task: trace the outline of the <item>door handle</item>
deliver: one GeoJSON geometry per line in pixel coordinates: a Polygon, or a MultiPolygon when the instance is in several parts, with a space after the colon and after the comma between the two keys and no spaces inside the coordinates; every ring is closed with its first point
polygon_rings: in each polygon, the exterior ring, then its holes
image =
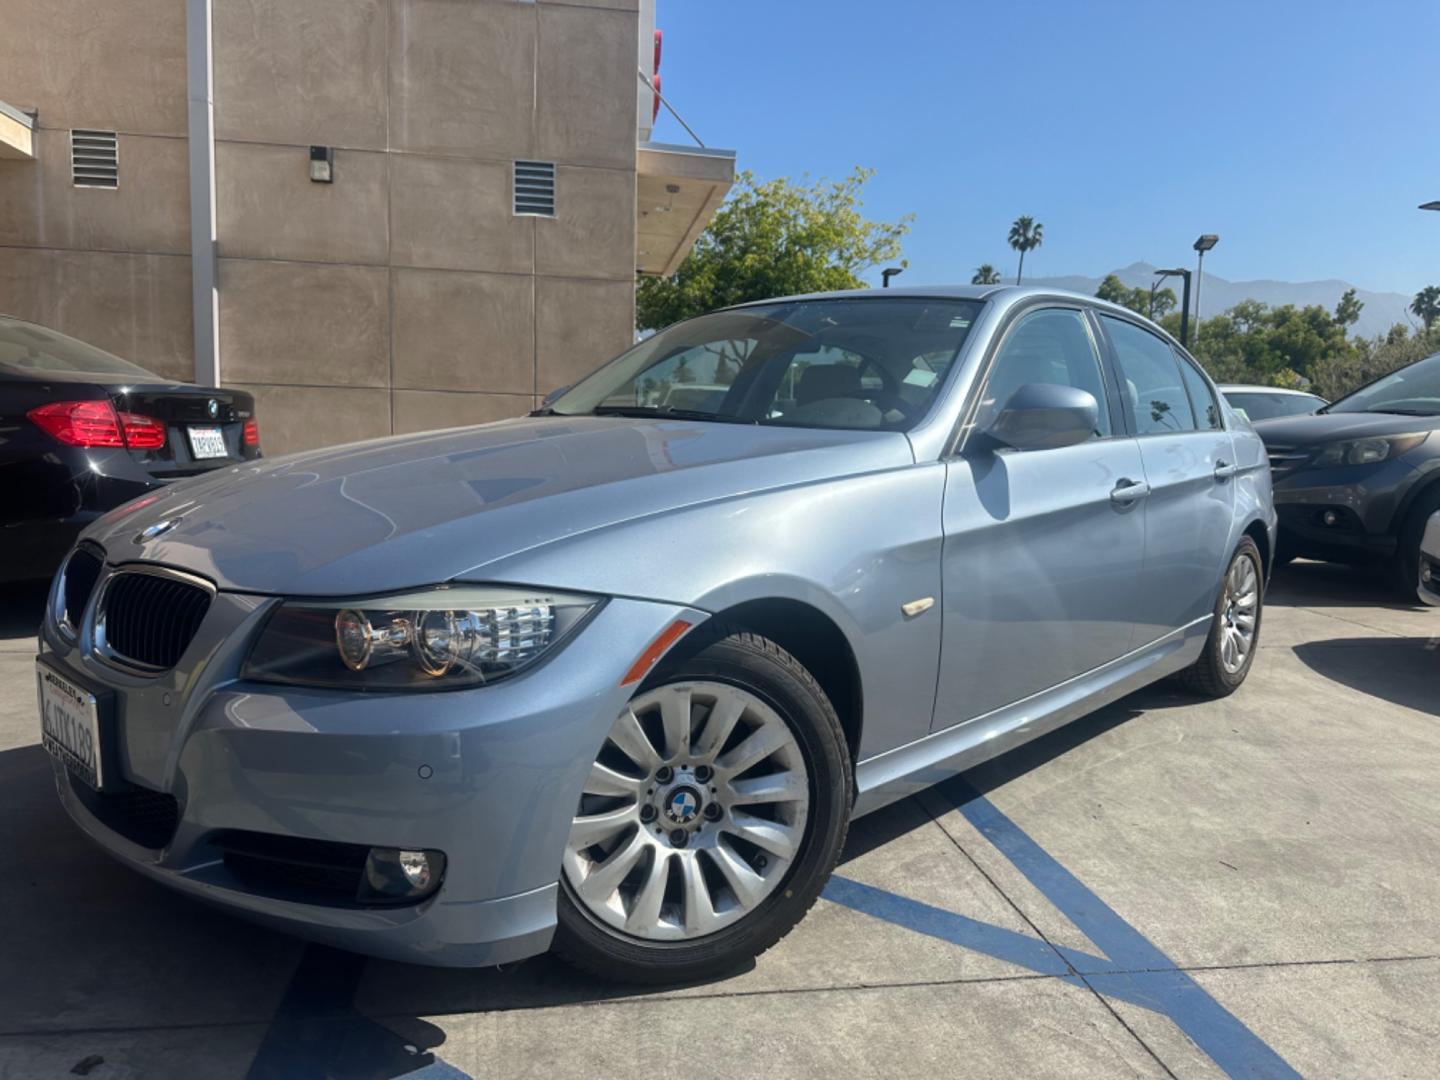
{"type": "Polygon", "coordinates": [[[1222,460],[1218,460],[1215,465],[1214,470],[1214,476],[1217,481],[1224,480],[1234,476],[1238,471],[1238,467],[1230,464],[1222,460]]]}
{"type": "Polygon", "coordinates": [[[1133,481],[1123,477],[1110,492],[1110,501],[1121,504],[1125,504],[1144,497],[1150,493],[1151,489],[1149,483],[1133,481]]]}

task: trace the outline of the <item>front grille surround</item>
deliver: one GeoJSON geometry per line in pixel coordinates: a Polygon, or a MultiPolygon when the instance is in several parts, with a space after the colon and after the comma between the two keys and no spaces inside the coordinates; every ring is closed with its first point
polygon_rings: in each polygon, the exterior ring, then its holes
{"type": "Polygon", "coordinates": [[[215,593],[213,585],[203,579],[159,566],[137,566],[121,567],[102,582],[94,620],[94,647],[98,658],[114,667],[145,675],[156,675],[175,668],[201,626],[215,593]]]}
{"type": "Polygon", "coordinates": [[[1313,454],[1313,448],[1300,447],[1285,445],[1267,445],[1267,454],[1272,475],[1281,476],[1294,471],[1309,461],[1313,454]]]}
{"type": "Polygon", "coordinates": [[[71,552],[62,567],[54,607],[55,622],[66,636],[73,640],[78,639],[86,609],[104,570],[104,555],[98,549],[82,544],[71,552]]]}

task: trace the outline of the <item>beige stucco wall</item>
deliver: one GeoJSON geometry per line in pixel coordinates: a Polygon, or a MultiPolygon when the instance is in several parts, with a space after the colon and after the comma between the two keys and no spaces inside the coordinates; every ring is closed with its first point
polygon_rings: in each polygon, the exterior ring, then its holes
{"type": "Polygon", "coordinates": [[[215,8],[214,41],[220,352],[223,378],[257,393],[266,448],[275,451],[387,433],[491,420],[525,412],[542,396],[625,346],[633,337],[635,146],[633,91],[637,19],[635,4],[525,3],[507,0],[235,0],[215,8]],[[551,221],[511,214],[511,166],[515,159],[557,162],[557,217],[551,221]],[[335,183],[308,181],[308,145],[335,146],[335,183]]]}
{"type": "MultiPolygon", "coordinates": [[[[222,381],[256,392],[266,452],[517,415],[548,391],[579,376],[632,341],[635,243],[635,77],[638,17],[636,0],[228,0],[214,4],[213,40],[220,364],[222,381]],[[557,218],[515,217],[511,212],[511,165],[516,158],[557,162],[557,218]],[[335,146],[335,183],[308,180],[308,146],[335,146]]],[[[178,0],[7,0],[0,46],[0,100],[39,111],[35,161],[0,161],[0,310],[60,327],[175,378],[193,375],[184,4],[178,0]],[[70,127],[119,131],[120,186],[117,191],[73,188],[68,180],[70,127]]]]}
{"type": "Polygon", "coordinates": [[[192,378],[193,365],[183,4],[170,0],[5,0],[0,38],[0,99],[20,109],[39,109],[33,161],[0,158],[0,311],[51,325],[132,359],[168,377],[192,378]],[[75,127],[116,130],[123,184],[115,191],[71,187],[69,173],[69,129],[75,127]]]}

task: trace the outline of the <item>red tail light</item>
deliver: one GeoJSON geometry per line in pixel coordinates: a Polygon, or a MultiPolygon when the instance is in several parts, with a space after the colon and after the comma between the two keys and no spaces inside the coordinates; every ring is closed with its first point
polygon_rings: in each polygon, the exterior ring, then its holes
{"type": "Polygon", "coordinates": [[[48,434],[67,445],[85,448],[112,448],[157,449],[165,445],[166,433],[163,423],[153,418],[126,412],[117,413],[109,401],[102,400],[49,403],[30,410],[26,416],[48,434]]]}
{"type": "Polygon", "coordinates": [[[242,431],[242,443],[246,446],[258,446],[260,441],[258,426],[258,422],[256,418],[252,417],[245,421],[242,431]]]}
{"type": "Polygon", "coordinates": [[[119,418],[125,443],[131,450],[145,450],[162,448],[166,441],[166,430],[164,424],[159,420],[141,415],[120,411],[119,418]]]}

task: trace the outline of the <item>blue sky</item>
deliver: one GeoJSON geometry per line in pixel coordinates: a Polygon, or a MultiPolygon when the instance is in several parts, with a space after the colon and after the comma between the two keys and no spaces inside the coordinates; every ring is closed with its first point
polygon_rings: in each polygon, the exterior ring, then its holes
{"type": "MultiPolygon", "coordinates": [[[[1136,260],[1193,265],[1192,242],[1203,231],[1222,236],[1205,269],[1230,280],[1344,278],[1366,289],[1409,293],[1440,280],[1440,213],[1423,213],[1416,204],[1440,197],[1440,60],[1440,3],[1341,0],[1161,3],[1072,2],[863,2],[852,0],[658,0],[657,24],[664,30],[663,91],[708,144],[737,150],[739,164],[760,176],[835,177],[862,163],[878,170],[867,188],[866,211],[877,218],[916,214],[905,248],[908,282],[964,281],[986,260],[1013,276],[1016,258],[1004,242],[1010,221],[1026,212],[1045,224],[1045,245],[1026,257],[1027,274],[1100,273],[1136,260]]],[[[685,132],[662,111],[656,140],[686,142],[685,132]]]]}

